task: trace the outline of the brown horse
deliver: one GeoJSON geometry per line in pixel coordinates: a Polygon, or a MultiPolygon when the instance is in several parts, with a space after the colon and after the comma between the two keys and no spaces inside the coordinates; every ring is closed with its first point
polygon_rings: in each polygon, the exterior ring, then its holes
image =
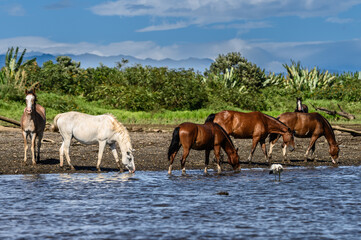
{"type": "Polygon", "coordinates": [[[42,140],[46,122],[46,115],[44,107],[36,103],[37,99],[35,92],[35,90],[29,90],[31,91],[26,90],[25,92],[26,96],[25,101],[26,99],[26,107],[20,121],[24,143],[24,164],[27,159],[27,150],[28,148],[27,143],[27,139],[30,135],[31,139],[32,164],[35,165],[40,159],[40,154],[41,140],[42,140]],[[37,147],[38,149],[36,154],[36,138],[38,138],[38,142],[37,147]],[[35,155],[37,155],[36,160],[35,159],[35,155]]]}
{"type": "Polygon", "coordinates": [[[268,157],[265,142],[265,140],[270,133],[275,133],[283,135],[283,140],[286,146],[289,146],[291,152],[294,150],[294,141],[293,132],[283,123],[272,117],[267,115],[260,112],[255,112],[245,113],[234,111],[230,111],[226,110],[220,112],[216,114],[211,114],[208,118],[213,118],[215,123],[217,123],[230,135],[236,138],[245,139],[253,139],[252,149],[248,158],[248,161],[251,162],[256,147],[259,141],[267,162],[271,159],[268,157]]]}
{"type": "Polygon", "coordinates": [[[294,112],[299,112],[308,113],[308,106],[304,104],[302,104],[302,99],[298,97],[297,98],[296,108],[294,112]]]}
{"type": "MultiPolygon", "coordinates": [[[[331,156],[332,162],[335,164],[338,157],[339,151],[338,143],[336,142],[335,135],[332,128],[330,124],[323,116],[318,113],[304,113],[292,112],[288,112],[280,115],[278,119],[285,124],[295,131],[295,136],[299,138],[311,138],[309,145],[305,154],[305,162],[306,162],[311,149],[311,159],[314,158],[315,144],[317,139],[324,135],[329,145],[329,152],[331,156]]],[[[272,153],[272,149],[275,144],[280,136],[276,134],[270,136],[270,154],[272,153]]],[[[283,152],[284,157],[286,158],[286,149],[284,149],[283,152]]]]}
{"type": "Polygon", "coordinates": [[[168,152],[168,159],[170,162],[168,173],[171,174],[173,161],[174,161],[175,157],[181,146],[183,146],[183,154],[181,160],[182,173],[185,173],[185,163],[191,149],[200,150],[205,150],[205,167],[204,171],[206,174],[209,162],[209,154],[213,148],[217,162],[218,173],[221,173],[220,160],[220,148],[222,147],[227,154],[228,158],[228,162],[236,172],[240,170],[239,157],[232,141],[226,132],[217,124],[210,122],[207,118],[205,124],[198,124],[186,122],[181,124],[174,129],[171,143],[168,152]]]}

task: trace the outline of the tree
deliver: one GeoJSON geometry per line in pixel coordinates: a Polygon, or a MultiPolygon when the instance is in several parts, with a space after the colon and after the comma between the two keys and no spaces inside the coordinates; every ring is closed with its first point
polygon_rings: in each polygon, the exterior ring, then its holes
{"type": "Polygon", "coordinates": [[[14,54],[14,47],[10,47],[12,48],[9,48],[6,54],[5,61],[5,65],[3,69],[8,84],[12,84],[16,87],[21,88],[25,87],[26,79],[26,74],[25,70],[28,65],[32,64],[36,64],[36,58],[34,58],[23,63],[23,58],[26,52],[25,48],[18,60],[17,56],[18,58],[19,47],[16,47],[15,52],[14,54]]]}
{"type": "Polygon", "coordinates": [[[215,59],[215,61],[211,64],[210,69],[205,72],[205,75],[208,76],[212,74],[216,75],[220,74],[223,75],[227,73],[232,70],[235,78],[237,82],[236,86],[240,87],[244,86],[248,89],[252,89],[257,90],[262,87],[263,83],[266,79],[265,71],[258,67],[257,65],[250,62],[246,59],[238,52],[232,52],[225,55],[221,54],[215,59]]]}

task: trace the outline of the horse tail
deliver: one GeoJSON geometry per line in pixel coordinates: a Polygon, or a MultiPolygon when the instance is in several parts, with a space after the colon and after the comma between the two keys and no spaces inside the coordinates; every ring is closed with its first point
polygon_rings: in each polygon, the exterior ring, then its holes
{"type": "Polygon", "coordinates": [[[216,114],[213,114],[213,113],[209,115],[205,121],[205,123],[209,122],[213,122],[215,118],[216,114]]]}
{"type": "Polygon", "coordinates": [[[172,138],[171,143],[168,150],[168,160],[170,160],[171,155],[175,152],[179,150],[180,146],[180,140],[179,133],[180,127],[176,127],[173,132],[173,134],[172,138]]]}
{"type": "Polygon", "coordinates": [[[62,114],[58,114],[54,119],[53,123],[50,128],[51,131],[54,132],[58,132],[59,130],[57,123],[58,120],[61,115],[62,114]]]}

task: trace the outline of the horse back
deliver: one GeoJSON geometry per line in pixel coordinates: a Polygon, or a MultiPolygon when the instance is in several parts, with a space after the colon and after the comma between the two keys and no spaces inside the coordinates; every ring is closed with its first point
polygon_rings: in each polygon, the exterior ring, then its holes
{"type": "Polygon", "coordinates": [[[315,134],[318,135],[322,135],[323,133],[323,123],[322,116],[318,113],[313,113],[291,112],[286,112],[288,113],[284,113],[279,116],[279,120],[284,123],[293,131],[295,131],[295,136],[298,137],[310,137],[315,134]]]}
{"type": "Polygon", "coordinates": [[[264,132],[266,127],[265,125],[265,121],[264,115],[260,112],[252,112],[246,113],[234,111],[223,111],[215,115],[214,122],[218,123],[228,134],[233,136],[237,138],[252,138],[255,133],[259,133],[264,132]]]}
{"type": "Polygon", "coordinates": [[[179,134],[180,140],[183,146],[187,146],[194,149],[201,150],[207,149],[214,146],[213,145],[214,138],[213,135],[213,130],[211,126],[214,123],[198,124],[188,122],[186,122],[179,125],[180,129],[179,130],[179,134]]]}

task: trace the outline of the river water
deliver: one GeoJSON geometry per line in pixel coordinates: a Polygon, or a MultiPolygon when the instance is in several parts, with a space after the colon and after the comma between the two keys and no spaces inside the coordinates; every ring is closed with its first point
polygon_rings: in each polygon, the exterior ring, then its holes
{"type": "Polygon", "coordinates": [[[0,175],[0,239],[349,239],[361,239],[361,167],[340,167],[336,168],[320,167],[318,168],[286,168],[279,181],[265,169],[245,169],[238,174],[230,173],[218,174],[211,172],[206,176],[199,170],[187,171],[187,175],[181,175],[181,171],[173,171],[172,177],[165,172],[139,171],[134,174],[122,173],[19,175],[0,175]]]}

